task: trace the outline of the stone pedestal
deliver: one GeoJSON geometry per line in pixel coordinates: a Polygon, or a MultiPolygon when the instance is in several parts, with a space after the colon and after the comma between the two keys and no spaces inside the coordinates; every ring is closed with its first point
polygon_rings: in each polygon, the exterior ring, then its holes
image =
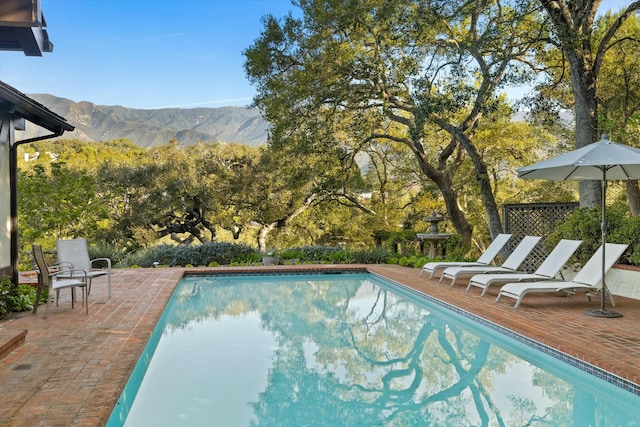
{"type": "Polygon", "coordinates": [[[437,246],[440,241],[444,241],[451,237],[451,234],[441,233],[418,233],[416,235],[417,239],[421,241],[421,242],[425,241],[429,243],[429,254],[428,254],[431,259],[435,258],[437,254],[437,246]]]}

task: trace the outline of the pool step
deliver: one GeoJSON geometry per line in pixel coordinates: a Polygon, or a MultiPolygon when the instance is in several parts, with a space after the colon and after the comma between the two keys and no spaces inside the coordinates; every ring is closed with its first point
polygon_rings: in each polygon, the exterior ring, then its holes
{"type": "Polygon", "coordinates": [[[18,348],[24,344],[26,339],[27,331],[26,329],[22,330],[6,330],[0,327],[0,360],[1,360],[10,355],[18,348]]]}

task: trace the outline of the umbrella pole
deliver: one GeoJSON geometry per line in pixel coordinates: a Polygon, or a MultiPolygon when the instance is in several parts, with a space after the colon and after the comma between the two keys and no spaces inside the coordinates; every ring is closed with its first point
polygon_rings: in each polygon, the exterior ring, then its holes
{"type": "Polygon", "coordinates": [[[605,278],[606,269],[605,265],[606,237],[606,192],[607,188],[606,173],[606,169],[603,167],[603,178],[601,182],[602,183],[601,206],[602,215],[601,228],[602,254],[602,278],[601,301],[600,310],[587,310],[586,314],[590,316],[598,317],[613,318],[622,317],[622,314],[615,311],[605,309],[606,296],[607,290],[605,278]]]}

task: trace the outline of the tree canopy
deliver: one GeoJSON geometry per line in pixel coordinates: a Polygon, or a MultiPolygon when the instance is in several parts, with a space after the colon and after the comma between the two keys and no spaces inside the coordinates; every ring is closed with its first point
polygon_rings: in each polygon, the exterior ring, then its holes
{"type": "MultiPolygon", "coordinates": [[[[262,35],[245,53],[247,74],[259,91],[255,103],[273,125],[270,143],[278,147],[291,143],[290,135],[297,135],[297,148],[308,152],[341,147],[353,156],[362,152],[379,157],[381,152],[396,149],[413,155],[416,170],[437,187],[447,212],[457,232],[466,240],[470,240],[473,227],[460,200],[464,193],[457,180],[462,169],[475,176],[474,188],[482,200],[490,233],[495,236],[502,228],[487,161],[477,141],[478,132],[490,132],[491,122],[512,114],[501,91],[506,87],[532,82],[536,75],[526,72],[545,30],[541,16],[535,12],[532,1],[467,3],[457,5],[444,1],[387,1],[353,2],[299,1],[302,18],[266,16],[262,35]]],[[[524,152],[514,153],[514,160],[526,157],[524,152]]]]}

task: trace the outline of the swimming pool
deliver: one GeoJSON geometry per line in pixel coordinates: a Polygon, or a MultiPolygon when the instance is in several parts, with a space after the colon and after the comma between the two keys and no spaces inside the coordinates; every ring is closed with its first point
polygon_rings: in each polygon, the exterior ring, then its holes
{"type": "Polygon", "coordinates": [[[316,274],[205,276],[186,276],[178,285],[109,420],[107,426],[158,426],[325,425],[329,426],[488,425],[637,425],[640,418],[640,397],[465,317],[431,302],[412,291],[370,273],[316,274]]]}

